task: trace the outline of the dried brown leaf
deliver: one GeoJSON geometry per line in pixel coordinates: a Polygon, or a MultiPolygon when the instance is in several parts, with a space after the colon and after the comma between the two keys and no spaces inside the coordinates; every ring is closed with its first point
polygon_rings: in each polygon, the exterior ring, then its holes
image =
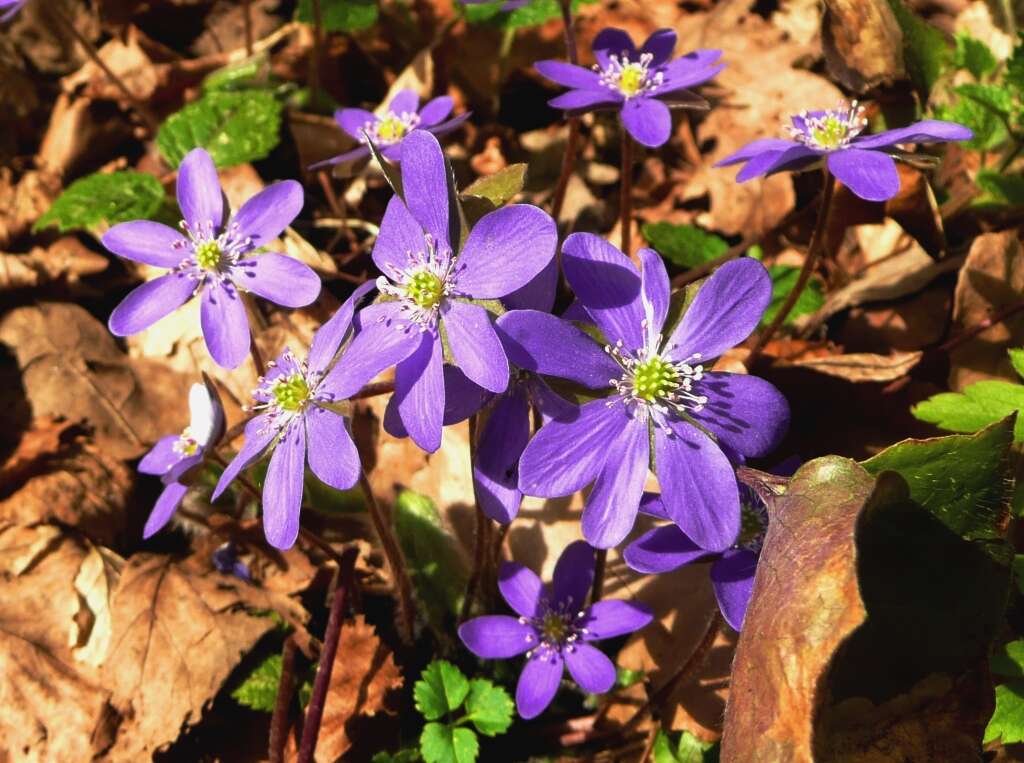
{"type": "Polygon", "coordinates": [[[850,90],[861,93],[883,84],[890,84],[906,75],[903,58],[903,35],[888,0],[825,0],[826,13],[823,25],[823,50],[830,75],[850,90]]]}
{"type": "Polygon", "coordinates": [[[20,484],[39,469],[40,464],[60,450],[65,433],[72,426],[70,422],[52,417],[42,417],[33,421],[30,429],[23,433],[16,449],[0,467],[0,495],[10,492],[15,486],[20,484]]]}
{"type": "Polygon", "coordinates": [[[56,281],[62,281],[67,287],[76,287],[82,277],[98,274],[108,268],[109,260],[88,248],[75,237],[68,236],[59,239],[47,248],[35,247],[26,255],[0,253],[0,292],[21,289],[31,289],[56,281]]]}
{"type": "Polygon", "coordinates": [[[821,373],[837,377],[853,382],[889,382],[903,377],[921,360],[922,352],[895,352],[889,355],[881,355],[869,353],[852,353],[800,360],[792,364],[821,373]]]}

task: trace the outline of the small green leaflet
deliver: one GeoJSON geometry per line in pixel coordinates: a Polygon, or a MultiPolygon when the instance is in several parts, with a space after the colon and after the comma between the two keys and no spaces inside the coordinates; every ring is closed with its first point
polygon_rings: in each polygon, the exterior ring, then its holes
{"type": "Polygon", "coordinates": [[[232,166],[266,157],[279,142],[282,107],[271,92],[263,90],[215,91],[207,93],[168,118],[158,131],[156,143],[165,160],[173,167],[177,167],[188,152],[197,147],[201,147],[208,151],[218,167],[232,166]]]}
{"type": "Polygon", "coordinates": [[[1016,206],[1024,205],[1024,176],[1017,174],[1012,174],[1001,173],[993,169],[984,169],[977,172],[975,182],[985,192],[985,196],[977,201],[982,202],[987,201],[1005,205],[1016,206]]]}
{"type": "Polygon", "coordinates": [[[272,654],[258,664],[244,681],[233,691],[231,696],[239,703],[249,708],[265,712],[272,712],[274,708],[282,669],[282,658],[280,654],[272,654]]]}
{"type": "Polygon", "coordinates": [[[715,743],[708,743],[700,741],[697,737],[686,731],[681,732],[678,744],[673,747],[670,736],[662,730],[658,730],[652,752],[652,757],[655,763],[717,763],[719,759],[719,745],[715,743]]]}
{"type": "Polygon", "coordinates": [[[465,700],[470,689],[470,683],[457,667],[444,660],[435,660],[428,665],[414,687],[414,696],[416,707],[427,720],[435,720],[459,708],[465,700]]]}
{"type": "Polygon", "coordinates": [[[976,150],[992,150],[1007,142],[1008,134],[1005,124],[995,113],[972,100],[961,97],[955,104],[935,109],[936,118],[952,121],[965,125],[973,131],[974,137],[963,144],[969,148],[976,150]]]}
{"type": "Polygon", "coordinates": [[[985,731],[984,742],[988,743],[998,739],[1004,744],[1012,744],[1024,741],[1024,640],[1018,640],[1009,643],[999,652],[993,655],[990,661],[992,672],[1004,680],[996,688],[996,707],[985,731]]]}
{"type": "Polygon", "coordinates": [[[475,733],[469,729],[450,726],[435,722],[426,724],[420,738],[420,751],[425,763],[474,763],[479,752],[479,744],[475,733]]]}
{"type": "MultiPolygon", "coordinates": [[[[772,321],[795,286],[799,276],[800,268],[788,265],[771,265],[767,268],[772,281],[772,296],[761,322],[763,327],[772,321]]],[[[798,297],[785,321],[785,325],[789,325],[801,316],[816,312],[825,303],[821,285],[813,276],[808,282],[798,297]]]]}
{"type": "Polygon", "coordinates": [[[954,65],[958,68],[965,69],[971,73],[974,78],[979,80],[987,74],[991,73],[998,65],[998,61],[993,53],[985,43],[965,33],[959,33],[956,37],[956,49],[954,55],[954,65]]]}
{"type": "Polygon", "coordinates": [[[482,735],[493,736],[503,733],[509,728],[513,719],[514,705],[510,696],[505,690],[484,679],[473,679],[470,683],[470,689],[466,702],[467,718],[482,735]]]}
{"type": "MultiPolygon", "coordinates": [[[[469,23],[486,23],[506,29],[515,29],[540,25],[561,15],[558,0],[533,0],[529,4],[508,13],[501,12],[503,1],[476,5],[463,5],[463,10],[469,23]]],[[[597,2],[597,0],[573,0],[572,7],[574,15],[581,5],[597,2]]]]}
{"type": "MultiPolygon", "coordinates": [[[[326,31],[348,33],[368,29],[377,22],[379,15],[379,3],[375,0],[321,0],[321,10],[323,26],[326,31]]],[[[313,4],[311,0],[299,0],[295,17],[297,21],[309,24],[314,24],[313,4]]]]}
{"type": "Polygon", "coordinates": [[[34,226],[35,232],[53,225],[62,233],[73,230],[83,229],[95,232],[104,225],[110,226],[126,221],[151,218],[156,215],[165,197],[164,191],[159,181],[153,175],[129,171],[122,171],[106,174],[93,174],[75,181],[56,199],[47,212],[38,219],[34,226]]]}
{"type": "Polygon", "coordinates": [[[420,759],[419,751],[415,749],[402,749],[393,754],[383,751],[375,753],[371,760],[371,763],[417,763],[420,759]]]}
{"type": "Polygon", "coordinates": [[[904,57],[906,68],[915,86],[923,96],[925,101],[933,86],[951,60],[951,51],[942,32],[924,21],[908,9],[902,0],[889,0],[889,4],[903,33],[904,57]]]}
{"type": "Polygon", "coordinates": [[[725,240],[692,225],[680,225],[661,222],[644,224],[641,229],[642,234],[651,247],[666,259],[678,266],[685,268],[696,267],[723,255],[729,247],[725,240]]]}

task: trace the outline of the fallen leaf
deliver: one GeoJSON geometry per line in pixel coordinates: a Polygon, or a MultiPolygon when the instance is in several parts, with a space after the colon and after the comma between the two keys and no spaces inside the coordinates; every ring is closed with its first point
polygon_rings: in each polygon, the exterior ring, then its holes
{"type": "Polygon", "coordinates": [[[32,422],[31,428],[22,434],[16,449],[0,467],[0,494],[7,494],[17,485],[22,484],[25,480],[39,469],[40,465],[50,457],[56,455],[61,448],[63,437],[72,424],[64,420],[52,417],[42,417],[32,422]]]}
{"type": "Polygon", "coordinates": [[[824,55],[829,74],[847,88],[857,93],[863,93],[882,84],[889,84],[906,76],[903,58],[903,35],[888,0],[825,0],[826,12],[822,27],[824,55]]]}
{"type": "Polygon", "coordinates": [[[109,260],[88,248],[76,237],[64,236],[46,248],[35,247],[26,255],[0,253],[0,292],[36,288],[57,281],[73,291],[80,283],[82,278],[100,273],[108,268],[109,260]]]}
{"type": "MultiPolygon", "coordinates": [[[[11,169],[3,166],[0,170],[0,247],[5,247],[28,232],[32,225],[49,207],[61,190],[60,178],[56,175],[45,171],[27,171],[16,183],[11,169]]],[[[15,277],[4,268],[0,268],[0,288],[4,288],[3,284],[15,277]]]]}
{"type": "Polygon", "coordinates": [[[869,353],[856,353],[835,355],[796,361],[794,365],[853,382],[888,382],[904,377],[920,360],[923,353],[919,352],[894,352],[889,355],[880,355],[869,353]]]}

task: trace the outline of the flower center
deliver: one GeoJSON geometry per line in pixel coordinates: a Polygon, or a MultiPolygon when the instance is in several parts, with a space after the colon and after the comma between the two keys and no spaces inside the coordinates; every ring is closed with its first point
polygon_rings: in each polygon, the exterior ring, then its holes
{"type": "Polygon", "coordinates": [[[419,307],[425,309],[431,309],[437,307],[443,297],[444,285],[441,278],[428,270],[422,270],[412,274],[406,284],[406,296],[419,307]]]}
{"type": "Polygon", "coordinates": [[[201,268],[205,270],[216,270],[221,262],[222,256],[222,252],[217,241],[206,241],[199,244],[195,247],[195,256],[196,264],[201,268]]]}
{"type": "Polygon", "coordinates": [[[669,395],[679,385],[679,373],[671,362],[656,355],[637,364],[634,370],[633,387],[636,396],[648,402],[654,402],[669,395]]]}
{"type": "Polygon", "coordinates": [[[641,55],[638,61],[631,61],[624,52],[621,57],[613,55],[609,57],[609,63],[603,70],[595,66],[600,75],[600,80],[603,85],[620,94],[627,99],[653,91],[663,83],[664,76],[663,72],[650,72],[650,66],[653,60],[653,55],[648,53],[641,55]]]}
{"type": "Polygon", "coordinates": [[[792,119],[793,125],[787,127],[792,137],[812,149],[830,151],[845,148],[867,126],[867,120],[863,117],[864,109],[854,101],[850,105],[840,104],[836,109],[819,112],[803,112],[792,119]]]}
{"type": "Polygon", "coordinates": [[[543,640],[560,643],[565,639],[569,632],[570,626],[563,614],[555,612],[546,612],[539,627],[543,640]]]}
{"type": "Polygon", "coordinates": [[[420,123],[420,116],[414,112],[404,112],[399,114],[389,111],[385,116],[373,122],[368,122],[364,128],[374,143],[382,145],[391,145],[400,141],[420,123]]]}
{"type": "Polygon", "coordinates": [[[194,436],[190,427],[187,427],[182,433],[172,447],[173,450],[180,455],[188,457],[195,455],[199,448],[199,442],[194,436]]]}
{"type": "Polygon", "coordinates": [[[380,292],[396,298],[400,301],[404,317],[424,330],[434,327],[444,300],[452,292],[454,262],[450,251],[440,252],[432,236],[425,234],[423,251],[407,253],[408,267],[388,266],[388,277],[380,276],[376,281],[380,292]]]}
{"type": "Polygon", "coordinates": [[[542,657],[564,650],[575,651],[577,642],[590,632],[582,624],[587,616],[587,610],[574,609],[571,598],[565,601],[554,603],[545,600],[541,605],[542,613],[535,617],[519,617],[520,623],[531,625],[534,632],[526,637],[527,642],[537,644],[527,654],[527,658],[531,658],[539,651],[542,657]]]}
{"type": "MultiPolygon", "coordinates": [[[[652,336],[646,340],[654,346],[641,348],[635,355],[623,350],[623,344],[620,340],[615,346],[606,346],[605,350],[618,362],[623,372],[620,378],[609,382],[619,395],[609,399],[608,404],[613,405],[621,401],[659,426],[665,426],[670,415],[679,415],[686,411],[700,411],[707,402],[707,397],[696,393],[693,385],[703,380],[703,365],[693,363],[701,358],[699,352],[679,362],[658,353],[656,349],[661,343],[661,336],[652,336]]],[[[645,321],[644,334],[648,334],[645,321]]]]}
{"type": "Polygon", "coordinates": [[[310,398],[310,388],[305,378],[300,372],[294,372],[288,376],[276,379],[273,383],[270,391],[276,404],[281,410],[289,412],[296,412],[302,409],[310,398]]]}

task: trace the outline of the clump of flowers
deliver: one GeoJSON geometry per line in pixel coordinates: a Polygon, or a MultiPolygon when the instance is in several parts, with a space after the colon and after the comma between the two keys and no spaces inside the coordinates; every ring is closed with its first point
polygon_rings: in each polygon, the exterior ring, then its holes
{"type": "Polygon", "coordinates": [[[206,345],[215,361],[224,368],[236,368],[248,354],[251,338],[243,292],[249,292],[287,308],[310,305],[318,297],[322,283],[314,271],[304,264],[281,253],[259,253],[291,223],[303,207],[302,185],[292,180],[275,183],[247,201],[234,216],[225,221],[224,198],[213,161],[206,151],[196,148],[184,158],[178,171],[177,198],[183,217],[180,232],[160,223],[140,220],[115,225],[101,237],[106,249],[124,258],[171,271],[136,288],[112,311],[108,328],[117,336],[128,336],[143,331],[197,295],[201,300],[201,325],[206,345]]]}
{"type": "Polygon", "coordinates": [[[638,51],[626,31],[607,27],[595,37],[592,48],[597,64],[591,69],[557,60],[539,61],[534,68],[547,78],[571,90],[549,101],[551,106],[573,114],[602,110],[619,110],[624,127],[635,140],[647,147],[659,147],[667,142],[671,133],[671,108],[707,108],[706,101],[688,90],[711,79],[725,67],[717,63],[721,56],[720,50],[699,50],[672,60],[677,38],[672,29],[662,29],[653,33],[638,51]]]}
{"type": "Polygon", "coordinates": [[[901,156],[899,145],[971,140],[973,132],[960,124],[936,120],[924,120],[902,128],[888,130],[872,135],[861,135],[867,124],[863,107],[853,102],[839,104],[835,109],[802,112],[792,117],[786,129],[792,139],[762,139],[754,141],[716,164],[720,167],[741,163],[745,164],[736,176],[739,182],[784,171],[799,171],[824,166],[856,195],[868,201],[883,201],[897,195],[900,185],[895,160],[901,156]]]}
{"type": "Polygon", "coordinates": [[[503,659],[525,654],[527,659],[517,683],[516,702],[520,716],[527,719],[538,716],[553,701],[566,667],[576,683],[587,692],[598,694],[611,690],[616,678],[616,669],[611,660],[591,643],[641,630],[652,620],[652,613],[643,605],[620,600],[603,600],[587,606],[586,602],[594,575],[595,559],[593,548],[578,540],[567,547],[557,561],[551,586],[545,585],[537,575],[523,565],[505,562],[499,572],[499,591],[518,616],[494,615],[478,617],[468,621],[459,628],[459,637],[471,652],[484,659],[503,659]]]}

